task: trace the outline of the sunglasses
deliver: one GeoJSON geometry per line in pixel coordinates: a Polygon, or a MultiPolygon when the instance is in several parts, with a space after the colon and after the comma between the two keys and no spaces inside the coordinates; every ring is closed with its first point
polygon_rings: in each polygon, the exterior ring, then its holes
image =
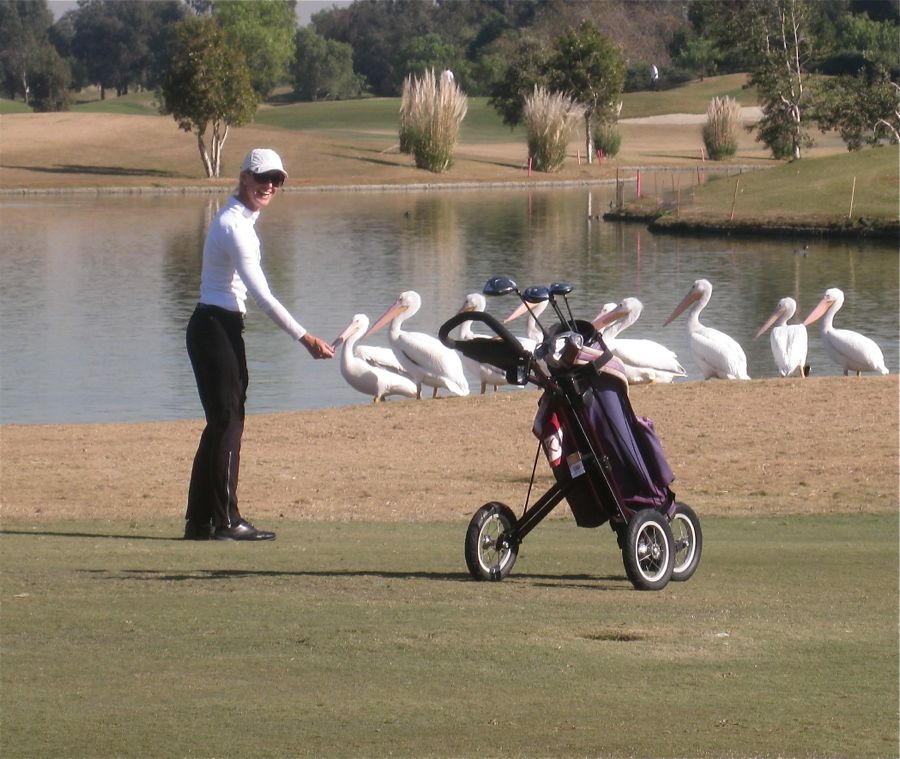
{"type": "Polygon", "coordinates": [[[263,173],[258,173],[252,172],[252,174],[254,181],[260,184],[266,184],[271,183],[273,187],[281,187],[284,182],[284,177],[280,172],[274,171],[273,172],[263,173]]]}

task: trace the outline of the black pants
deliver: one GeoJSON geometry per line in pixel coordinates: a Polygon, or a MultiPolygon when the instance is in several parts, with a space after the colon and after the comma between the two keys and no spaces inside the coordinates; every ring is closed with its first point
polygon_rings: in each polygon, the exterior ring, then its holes
{"type": "Polygon", "coordinates": [[[186,333],[186,343],[207,423],[194,459],[188,496],[186,518],[199,524],[212,521],[215,526],[229,526],[241,520],[237,498],[237,492],[241,442],[244,423],[246,394],[249,381],[243,337],[243,314],[200,303],[190,318],[186,333]]]}

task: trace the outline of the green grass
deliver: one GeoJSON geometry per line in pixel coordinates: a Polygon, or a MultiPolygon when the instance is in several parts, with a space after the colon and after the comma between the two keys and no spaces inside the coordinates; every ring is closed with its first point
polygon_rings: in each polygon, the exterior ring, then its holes
{"type": "Polygon", "coordinates": [[[852,193],[854,218],[864,215],[883,217],[896,220],[900,206],[900,173],[900,147],[893,145],[832,156],[787,163],[767,170],[747,173],[740,176],[716,177],[696,188],[692,203],[685,206],[686,212],[729,216],[733,202],[736,216],[763,216],[784,208],[784,215],[801,216],[849,216],[852,193]],[[856,177],[855,193],[852,187],[856,177]]]}
{"type": "MultiPolygon", "coordinates": [[[[284,92],[279,92],[272,102],[261,106],[256,117],[257,123],[288,129],[314,131],[347,129],[355,132],[369,130],[396,130],[400,98],[372,98],[335,102],[297,103],[285,102],[284,92]]],[[[755,91],[741,89],[747,77],[741,73],[695,81],[674,89],[655,92],[626,93],[623,97],[622,118],[648,116],[669,113],[704,113],[712,96],[729,95],[745,105],[756,105],[755,91]]],[[[72,110],[76,112],[158,115],[154,92],[137,92],[118,97],[108,92],[106,100],[100,100],[98,90],[91,88],[73,95],[72,110]]],[[[473,142],[506,141],[511,133],[494,109],[488,105],[486,97],[470,97],[468,113],[463,127],[466,139],[473,142]]],[[[20,101],[0,100],[0,113],[26,112],[30,110],[20,101]]]]}
{"type": "Polygon", "coordinates": [[[93,101],[81,104],[77,104],[72,108],[72,112],[89,113],[105,113],[125,115],[160,116],[156,103],[147,98],[133,98],[128,95],[123,97],[105,101],[93,101]]]}
{"type": "Polygon", "coordinates": [[[729,96],[745,107],[758,105],[756,88],[744,88],[747,78],[746,74],[733,74],[706,78],[702,81],[695,80],[673,89],[656,91],[642,91],[624,94],[621,118],[635,118],[674,113],[705,114],[708,106],[713,97],[729,96]]]}
{"type": "MultiPolygon", "coordinates": [[[[293,103],[262,108],[257,112],[256,123],[292,130],[314,132],[328,132],[332,135],[348,134],[366,139],[365,131],[370,133],[369,138],[382,140],[385,132],[396,134],[398,129],[400,98],[375,98],[348,101],[305,103],[293,103]]],[[[519,130],[511,133],[509,128],[505,127],[494,109],[487,105],[487,98],[468,98],[468,111],[462,126],[461,142],[493,142],[514,139],[519,130]]]]}
{"type": "MultiPolygon", "coordinates": [[[[355,133],[361,131],[397,131],[400,98],[374,98],[350,101],[306,103],[290,103],[262,108],[257,112],[256,123],[303,131],[350,130],[355,133]]],[[[747,77],[741,73],[691,82],[676,89],[657,92],[626,93],[623,97],[622,118],[639,117],[675,113],[705,113],[710,100],[715,96],[729,95],[744,105],[756,105],[755,90],[741,89],[747,77]]],[[[488,103],[487,97],[469,97],[468,112],[463,124],[461,142],[486,142],[507,141],[523,134],[521,126],[511,131],[488,103]]]]}
{"type": "Polygon", "coordinates": [[[4,523],[2,565],[2,755],[8,757],[358,756],[853,757],[895,757],[898,737],[897,516],[842,516],[784,519],[707,519],[703,562],[692,580],[652,594],[631,590],[609,530],[579,530],[570,521],[550,520],[527,538],[512,576],[497,584],[470,582],[461,556],[465,524],[283,524],[273,545],[197,544],[170,539],[177,525],[4,523]]]}
{"type": "Polygon", "coordinates": [[[363,130],[396,130],[398,122],[399,98],[370,98],[370,99],[297,103],[261,107],[257,112],[255,123],[301,131],[350,130],[355,132],[363,130]]]}
{"type": "Polygon", "coordinates": [[[30,113],[32,109],[20,100],[15,100],[15,101],[4,98],[0,98],[0,114],[30,113]]]}

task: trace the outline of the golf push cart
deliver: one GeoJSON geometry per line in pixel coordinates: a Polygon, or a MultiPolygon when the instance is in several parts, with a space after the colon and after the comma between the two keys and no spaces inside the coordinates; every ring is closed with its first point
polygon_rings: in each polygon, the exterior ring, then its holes
{"type": "Polygon", "coordinates": [[[608,522],[618,541],[627,576],[637,590],[661,590],[670,580],[685,581],[693,575],[701,558],[702,536],[699,518],[690,507],[677,501],[669,486],[675,478],[665,458],[651,421],[633,412],[622,367],[590,322],[574,318],[566,296],[574,289],[567,282],[520,290],[509,277],[492,277],[482,291],[489,297],[515,293],[528,307],[547,300],[559,322],[546,329],[535,316],[545,338],[531,352],[488,312],[461,312],[444,323],[439,330],[439,340],[473,360],[492,365],[505,372],[508,383],[520,385],[534,384],[542,390],[532,430],[540,442],[522,516],[517,517],[509,506],[494,500],[475,511],[464,542],[467,567],[475,579],[499,581],[509,574],[517,558],[519,544],[561,501],[566,500],[579,527],[597,527],[608,522]],[[556,482],[529,507],[539,452],[543,448],[556,482]],[[449,334],[466,320],[483,322],[496,336],[457,340],[449,334]]]}

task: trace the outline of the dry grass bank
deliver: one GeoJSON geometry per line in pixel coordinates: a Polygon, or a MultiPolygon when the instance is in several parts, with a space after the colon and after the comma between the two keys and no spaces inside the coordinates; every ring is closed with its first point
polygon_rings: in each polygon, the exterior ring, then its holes
{"type": "MultiPolygon", "coordinates": [[[[460,143],[455,154],[455,163],[449,171],[437,175],[414,168],[410,156],[398,154],[396,133],[383,131],[300,132],[257,125],[231,130],[224,148],[222,180],[205,179],[194,136],[179,130],[173,119],[151,116],[85,113],[3,114],[0,136],[0,191],[93,188],[140,188],[231,187],[242,157],[252,146],[269,145],[281,151],[292,177],[287,188],[330,186],[415,185],[442,183],[497,182],[594,181],[615,178],[617,170],[638,166],[695,166],[700,164],[701,125],[675,117],[622,123],[623,147],[620,155],[599,165],[577,162],[583,146],[573,140],[567,165],[558,173],[527,175],[525,140],[483,143],[460,143]]],[[[756,166],[777,165],[750,134],[742,133],[735,163],[756,166]]],[[[834,153],[844,149],[834,138],[825,138],[811,155],[834,153]]]]}
{"type": "MultiPolygon", "coordinates": [[[[467,519],[483,501],[499,499],[521,509],[537,445],[530,428],[538,392],[531,390],[477,398],[401,401],[248,418],[242,455],[241,502],[248,517],[268,526],[280,519],[422,521],[467,519]]],[[[839,512],[895,512],[898,504],[898,376],[881,377],[698,382],[631,388],[635,410],[654,419],[667,455],[677,475],[676,492],[702,515],[761,515],[839,512]]],[[[200,420],[145,424],[0,427],[0,494],[4,519],[33,521],[88,518],[141,521],[150,517],[171,518],[173,532],[179,529],[192,457],[202,427],[200,420]]],[[[541,456],[539,492],[549,483],[549,471],[541,456]]]]}

